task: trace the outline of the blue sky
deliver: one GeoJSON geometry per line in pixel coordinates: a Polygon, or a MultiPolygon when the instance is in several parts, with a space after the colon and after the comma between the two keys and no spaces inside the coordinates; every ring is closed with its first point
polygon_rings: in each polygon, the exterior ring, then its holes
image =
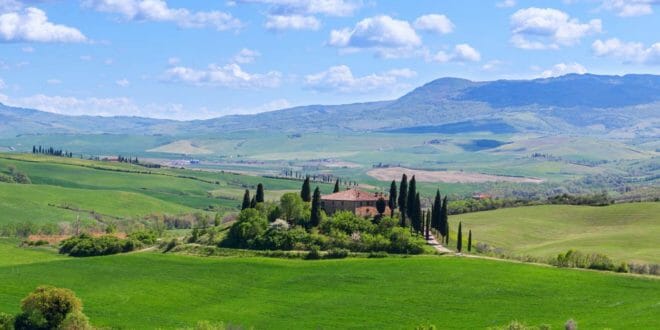
{"type": "Polygon", "coordinates": [[[565,0],[545,1],[501,0],[440,1],[436,0],[242,0],[224,1],[100,0],[65,1],[49,0],[34,1],[0,0],[0,103],[74,115],[128,115],[180,119],[207,118],[239,113],[253,113],[300,105],[348,103],[396,98],[416,87],[437,78],[451,76],[479,80],[540,78],[575,72],[605,74],[660,73],[660,0],[565,0]]]}

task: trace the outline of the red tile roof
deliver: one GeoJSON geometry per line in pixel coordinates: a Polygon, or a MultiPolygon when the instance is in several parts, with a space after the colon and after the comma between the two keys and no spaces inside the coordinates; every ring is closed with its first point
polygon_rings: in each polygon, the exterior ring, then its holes
{"type": "MultiPolygon", "coordinates": [[[[382,196],[379,194],[362,191],[357,189],[347,189],[349,190],[342,191],[328,195],[322,196],[322,200],[347,201],[376,201],[382,196]]],[[[385,198],[384,194],[382,197],[385,198]]]]}

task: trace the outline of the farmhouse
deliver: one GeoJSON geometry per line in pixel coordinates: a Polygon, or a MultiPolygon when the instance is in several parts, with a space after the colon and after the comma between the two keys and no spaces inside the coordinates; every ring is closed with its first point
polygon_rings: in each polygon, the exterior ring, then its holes
{"type": "MultiPolygon", "coordinates": [[[[357,189],[347,189],[349,190],[342,191],[321,197],[321,204],[324,211],[330,215],[338,211],[344,210],[353,212],[358,215],[365,216],[374,216],[378,214],[376,207],[376,203],[381,197],[387,200],[387,196],[381,193],[375,193],[367,192],[357,189]]],[[[390,212],[386,209],[386,213],[390,212]]]]}

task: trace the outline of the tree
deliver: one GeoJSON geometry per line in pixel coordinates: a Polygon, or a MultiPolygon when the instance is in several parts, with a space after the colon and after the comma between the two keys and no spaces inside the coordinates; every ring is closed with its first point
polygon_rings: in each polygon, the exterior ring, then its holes
{"type": "Polygon", "coordinates": [[[401,216],[401,226],[405,228],[405,224],[406,214],[407,210],[406,205],[408,197],[407,198],[408,190],[408,183],[406,174],[404,173],[401,180],[400,185],[398,200],[398,204],[401,216]]]}
{"type": "Polygon", "coordinates": [[[383,197],[380,197],[376,202],[376,207],[377,211],[379,214],[379,219],[382,218],[383,214],[384,213],[386,209],[387,203],[383,197]]]}
{"type": "Polygon", "coordinates": [[[15,324],[15,329],[59,329],[65,319],[70,315],[82,312],[82,303],[71,290],[49,286],[40,286],[21,301],[21,313],[16,317],[15,324]]]}
{"type": "Polygon", "coordinates": [[[310,226],[312,227],[316,227],[320,224],[321,218],[321,195],[319,187],[316,187],[314,191],[312,200],[311,209],[310,226]]]}
{"type": "Polygon", "coordinates": [[[281,196],[280,202],[281,210],[283,217],[287,222],[291,223],[296,220],[302,218],[304,209],[304,202],[298,194],[294,193],[287,193],[281,196]]]}
{"type": "Polygon", "coordinates": [[[472,240],[472,234],[471,230],[469,230],[468,237],[468,252],[471,252],[472,240]]]}
{"type": "Polygon", "coordinates": [[[426,219],[424,228],[425,232],[425,236],[426,240],[428,240],[430,239],[430,235],[431,217],[431,211],[429,210],[427,210],[426,215],[426,219]]]}
{"type": "Polygon", "coordinates": [[[419,193],[415,193],[415,198],[413,204],[412,212],[411,216],[412,228],[415,232],[420,233],[421,233],[421,229],[423,218],[423,214],[421,208],[421,202],[419,193]]]}
{"type": "Polygon", "coordinates": [[[257,205],[256,196],[253,196],[250,202],[250,208],[256,208],[257,205]]]}
{"type": "Polygon", "coordinates": [[[462,249],[462,225],[459,221],[459,224],[457,236],[457,251],[460,253],[462,249]]]}
{"type": "Polygon", "coordinates": [[[300,196],[304,202],[310,202],[311,200],[310,178],[311,177],[307,176],[303,183],[301,190],[300,196]]]}
{"type": "Polygon", "coordinates": [[[448,205],[447,196],[445,196],[440,210],[440,230],[441,234],[445,239],[446,244],[450,243],[449,242],[449,235],[448,214],[447,207],[448,205]]]}
{"type": "Polygon", "coordinates": [[[412,218],[412,217],[417,210],[417,206],[415,204],[415,200],[417,196],[416,185],[416,181],[415,176],[413,176],[409,183],[408,188],[408,193],[407,212],[407,216],[412,218]]]}
{"type": "Polygon", "coordinates": [[[388,205],[390,209],[391,213],[390,216],[393,217],[394,213],[394,211],[397,207],[397,190],[396,183],[393,179],[390,187],[388,205]]]}
{"type": "Polygon", "coordinates": [[[339,183],[339,179],[336,179],[333,191],[333,193],[336,193],[340,191],[339,183]]]}
{"type": "Polygon", "coordinates": [[[440,193],[438,188],[432,207],[431,222],[431,227],[439,232],[441,232],[442,231],[440,226],[441,224],[441,215],[442,205],[440,193]]]}
{"type": "Polygon", "coordinates": [[[263,184],[259,183],[257,186],[256,196],[256,202],[258,203],[262,203],[265,201],[264,198],[264,189],[263,184]]]}
{"type": "Polygon", "coordinates": [[[244,194],[243,199],[241,210],[246,210],[244,209],[250,208],[250,202],[251,202],[250,198],[250,194],[248,189],[246,189],[244,194]]]}
{"type": "Polygon", "coordinates": [[[221,225],[222,221],[220,214],[221,213],[216,213],[215,215],[214,222],[214,226],[216,226],[216,227],[221,225]]]}

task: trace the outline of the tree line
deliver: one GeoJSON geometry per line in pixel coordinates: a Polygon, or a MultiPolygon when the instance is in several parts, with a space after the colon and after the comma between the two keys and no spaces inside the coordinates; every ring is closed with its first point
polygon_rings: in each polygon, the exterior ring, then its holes
{"type": "Polygon", "coordinates": [[[33,145],[32,152],[34,154],[41,154],[55,156],[61,157],[72,158],[73,157],[73,153],[65,150],[59,149],[54,149],[53,147],[49,147],[47,148],[40,145],[39,146],[33,145]]]}

